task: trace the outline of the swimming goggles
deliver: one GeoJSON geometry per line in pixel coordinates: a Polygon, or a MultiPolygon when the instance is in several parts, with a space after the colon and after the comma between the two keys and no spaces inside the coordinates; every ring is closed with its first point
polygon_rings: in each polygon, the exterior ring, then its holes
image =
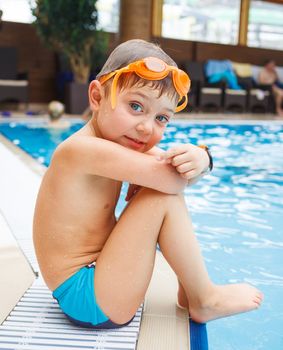
{"type": "Polygon", "coordinates": [[[111,105],[114,110],[116,103],[116,95],[117,83],[119,78],[121,74],[126,73],[133,72],[140,77],[147,80],[161,80],[168,76],[169,73],[172,72],[172,78],[174,86],[176,90],[179,95],[179,103],[184,97],[185,99],[181,104],[177,106],[175,112],[178,112],[182,110],[186,107],[188,100],[187,96],[190,86],[190,79],[188,75],[182,70],[174,66],[167,65],[164,61],[158,58],[154,57],[149,57],[133,62],[126,66],[102,76],[99,79],[101,85],[114,76],[114,78],[111,87],[111,105]]]}

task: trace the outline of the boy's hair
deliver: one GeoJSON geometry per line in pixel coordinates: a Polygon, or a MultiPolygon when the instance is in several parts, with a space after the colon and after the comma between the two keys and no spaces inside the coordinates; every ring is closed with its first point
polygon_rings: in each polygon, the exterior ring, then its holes
{"type": "MultiPolygon", "coordinates": [[[[134,40],[129,40],[121,44],[114,49],[110,55],[96,78],[99,80],[99,78],[109,73],[126,66],[131,63],[147,57],[156,57],[162,60],[169,65],[178,67],[172,58],[167,55],[158,45],[139,39],[132,39],[134,40]]],[[[165,78],[161,80],[146,80],[141,78],[135,74],[131,73],[125,73],[120,76],[117,84],[119,89],[125,89],[126,87],[139,86],[144,86],[146,85],[154,89],[159,89],[159,96],[166,94],[170,97],[176,99],[176,103],[178,101],[179,97],[174,87],[171,73],[165,78]]],[[[113,78],[112,78],[104,84],[106,96],[109,96],[110,88],[113,78]]]]}
{"type": "Polygon", "coordinates": [[[274,63],[275,65],[275,60],[273,59],[269,59],[271,58],[267,59],[264,61],[264,66],[269,65],[267,64],[274,63]]]}

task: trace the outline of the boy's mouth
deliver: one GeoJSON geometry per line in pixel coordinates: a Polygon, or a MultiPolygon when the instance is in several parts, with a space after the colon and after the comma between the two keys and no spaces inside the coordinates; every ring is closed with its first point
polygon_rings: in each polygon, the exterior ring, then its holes
{"type": "Polygon", "coordinates": [[[127,136],[124,137],[129,141],[130,145],[134,147],[135,148],[140,148],[145,145],[145,142],[143,142],[137,139],[131,138],[127,136]]]}

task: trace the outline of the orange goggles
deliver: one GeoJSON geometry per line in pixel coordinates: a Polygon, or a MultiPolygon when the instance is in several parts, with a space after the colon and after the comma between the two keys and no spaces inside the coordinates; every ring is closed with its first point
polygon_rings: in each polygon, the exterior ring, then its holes
{"type": "Polygon", "coordinates": [[[109,73],[99,78],[101,85],[114,76],[114,78],[111,87],[111,105],[114,110],[116,103],[116,95],[117,83],[119,78],[121,74],[126,73],[133,72],[140,77],[147,80],[161,80],[168,76],[169,73],[172,72],[172,78],[174,86],[176,90],[179,95],[179,103],[184,98],[186,99],[180,104],[176,108],[175,112],[178,112],[182,110],[186,107],[188,100],[187,96],[190,86],[190,79],[188,75],[182,70],[174,66],[168,66],[165,62],[158,58],[152,57],[148,57],[141,60],[137,61],[131,63],[125,67],[119,69],[109,73]]]}

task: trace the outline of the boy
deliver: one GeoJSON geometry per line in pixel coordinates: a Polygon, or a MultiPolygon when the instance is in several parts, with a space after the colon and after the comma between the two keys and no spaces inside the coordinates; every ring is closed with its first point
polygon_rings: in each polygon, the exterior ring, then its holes
{"type": "Polygon", "coordinates": [[[257,289],[245,284],[216,286],[209,280],[192,227],[182,192],[188,182],[193,183],[209,166],[209,156],[202,148],[190,144],[176,146],[165,153],[155,146],[161,139],[167,124],[175,112],[184,108],[189,87],[189,78],[184,72],[178,69],[174,61],[157,46],[141,40],[131,40],[120,45],[113,51],[96,79],[89,86],[89,100],[93,115],[89,122],[80,130],[61,144],[54,153],[51,164],[43,179],[36,206],[34,221],[34,243],[42,275],[64,313],[75,323],[95,328],[116,328],[130,322],[144,298],[152,274],[157,244],[178,277],[179,283],[178,304],[188,308],[192,318],[198,323],[254,309],[260,305],[263,296],[257,289]],[[128,205],[118,220],[114,213],[123,180],[131,184],[127,195],[128,205]]]}

